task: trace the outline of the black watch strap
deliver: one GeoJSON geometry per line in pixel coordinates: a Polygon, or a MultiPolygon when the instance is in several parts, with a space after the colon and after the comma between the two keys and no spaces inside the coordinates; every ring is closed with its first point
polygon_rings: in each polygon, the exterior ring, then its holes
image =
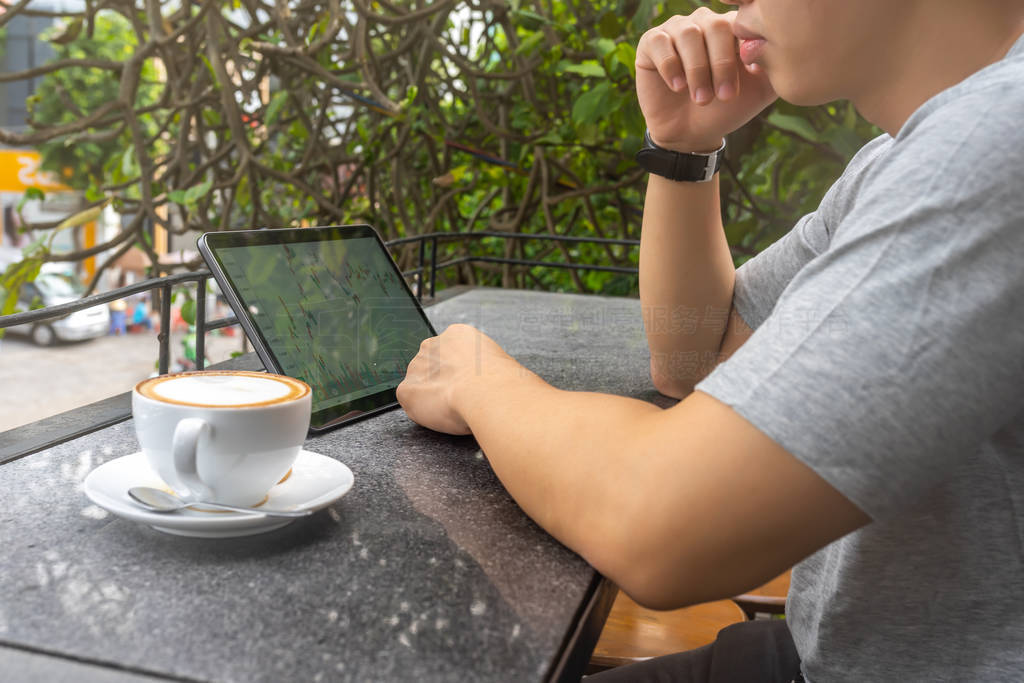
{"type": "Polygon", "coordinates": [[[640,166],[649,172],[675,181],[694,182],[709,182],[719,170],[725,146],[725,141],[718,150],[709,154],[689,153],[681,153],[660,147],[654,143],[650,136],[649,131],[645,131],[644,144],[636,155],[636,160],[640,166]]]}

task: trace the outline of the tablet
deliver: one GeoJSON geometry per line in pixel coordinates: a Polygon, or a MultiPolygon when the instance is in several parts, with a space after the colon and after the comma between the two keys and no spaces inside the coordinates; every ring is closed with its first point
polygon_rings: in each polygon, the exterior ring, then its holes
{"type": "Polygon", "coordinates": [[[311,431],[323,431],[397,405],[395,392],[422,340],[436,334],[378,234],[368,225],[310,228],[249,230],[205,233],[198,241],[198,248],[266,369],[303,380],[313,388],[311,431]]]}

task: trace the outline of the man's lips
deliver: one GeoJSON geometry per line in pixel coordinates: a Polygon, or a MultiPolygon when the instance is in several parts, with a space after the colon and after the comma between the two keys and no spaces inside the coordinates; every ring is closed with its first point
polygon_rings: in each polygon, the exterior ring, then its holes
{"type": "Polygon", "coordinates": [[[733,33],[739,41],[739,55],[744,64],[750,65],[756,62],[762,55],[764,46],[766,42],[765,38],[745,27],[737,22],[733,24],[733,33]]]}
{"type": "Polygon", "coordinates": [[[762,37],[761,39],[744,39],[740,41],[739,54],[741,61],[746,65],[751,65],[757,62],[761,57],[763,53],[763,49],[766,42],[762,37]]]}

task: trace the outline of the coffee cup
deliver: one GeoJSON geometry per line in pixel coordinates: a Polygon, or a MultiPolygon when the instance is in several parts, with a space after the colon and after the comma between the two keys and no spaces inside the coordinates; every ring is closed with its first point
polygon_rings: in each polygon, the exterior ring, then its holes
{"type": "Polygon", "coordinates": [[[135,429],[142,451],[153,470],[179,495],[232,505],[249,506],[260,504],[270,489],[288,473],[304,442],[310,421],[312,391],[306,383],[283,375],[243,371],[202,371],[153,377],[138,383],[132,393],[132,411],[135,429]]]}

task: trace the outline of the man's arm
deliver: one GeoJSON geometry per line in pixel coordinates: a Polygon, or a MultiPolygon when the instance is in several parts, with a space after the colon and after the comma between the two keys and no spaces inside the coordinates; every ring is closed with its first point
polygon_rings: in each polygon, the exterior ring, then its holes
{"type": "Polygon", "coordinates": [[[753,333],[753,329],[749,327],[746,323],[733,308],[730,313],[728,325],[721,341],[718,358],[719,362],[723,362],[739,349],[743,344],[753,333]]]}
{"type": "Polygon", "coordinates": [[[649,179],[644,209],[639,258],[639,289],[646,335],[651,355],[651,376],[655,387],[663,394],[680,398],[690,393],[700,377],[696,370],[708,354],[715,355],[721,345],[724,329],[715,324],[713,316],[720,315],[724,327],[726,313],[731,309],[735,271],[721,221],[718,177],[707,183],[678,183],[653,175],[649,179]]]}
{"type": "MultiPolygon", "coordinates": [[[[651,358],[651,376],[656,389],[678,399],[690,393],[705,371],[717,363],[732,302],[735,271],[722,224],[717,176],[709,183],[674,182],[652,174],[647,189],[641,235],[639,288],[651,358]]],[[[717,14],[703,7],[687,17],[677,16],[644,34],[637,48],[636,83],[638,99],[651,137],[658,145],[679,152],[707,152],[718,148],[724,136],[740,127],[777,97],[763,72],[742,66],[736,55],[737,41],[731,30],[737,13],[717,14]]]]}
{"type": "Polygon", "coordinates": [[[411,419],[434,430],[474,434],[506,489],[535,521],[642,604],[663,609],[726,597],[764,582],[819,548],[868,522],[869,518],[820,477],[722,403],[698,391],[667,411],[627,397],[557,390],[512,360],[492,340],[471,327],[456,324],[437,337],[425,341],[397,393],[411,419]]]}

